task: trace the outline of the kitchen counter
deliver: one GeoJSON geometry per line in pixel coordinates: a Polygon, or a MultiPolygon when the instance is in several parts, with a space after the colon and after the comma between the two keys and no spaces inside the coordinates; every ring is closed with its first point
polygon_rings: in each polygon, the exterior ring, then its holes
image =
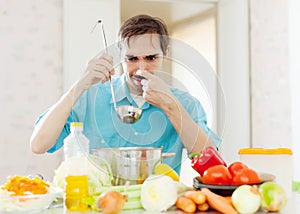
{"type": "MultiPolygon", "coordinates": [[[[296,213],[300,213],[300,194],[293,192],[291,196],[288,200],[287,204],[284,208],[280,213],[283,214],[289,214],[296,213]]],[[[56,207],[58,208],[53,208],[45,210],[46,211],[40,212],[43,214],[70,214],[81,213],[79,212],[69,212],[64,210],[64,208],[60,207],[56,207]]],[[[136,214],[134,213],[141,214],[157,214],[157,212],[152,212],[141,210],[127,210],[120,213],[125,214],[136,214]]],[[[173,211],[164,212],[162,213],[175,214],[180,214],[184,213],[179,210],[175,210],[173,211]]],[[[208,212],[197,212],[199,213],[203,213],[215,214],[219,213],[215,211],[210,211],[208,212]]],[[[94,214],[98,214],[101,212],[86,212],[84,213],[94,214]]],[[[257,213],[265,214],[267,213],[262,211],[260,212],[257,213]]]]}

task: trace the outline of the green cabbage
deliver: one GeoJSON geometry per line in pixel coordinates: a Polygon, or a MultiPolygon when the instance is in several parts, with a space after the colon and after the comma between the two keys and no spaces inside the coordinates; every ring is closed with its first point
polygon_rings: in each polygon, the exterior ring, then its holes
{"type": "MultiPolygon", "coordinates": [[[[93,155],[89,155],[88,157],[84,156],[81,158],[88,158],[88,173],[89,193],[92,194],[96,192],[99,192],[99,189],[103,186],[111,186],[113,178],[110,165],[103,159],[99,157],[93,155]]],[[[59,188],[65,189],[66,166],[66,162],[64,160],[60,165],[55,171],[55,173],[52,184],[54,186],[61,187],[59,188]]]]}

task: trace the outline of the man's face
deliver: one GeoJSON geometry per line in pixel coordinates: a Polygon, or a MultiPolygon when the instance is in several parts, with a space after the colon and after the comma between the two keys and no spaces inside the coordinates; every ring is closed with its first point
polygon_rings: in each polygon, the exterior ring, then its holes
{"type": "Polygon", "coordinates": [[[122,57],[124,58],[123,67],[124,71],[126,74],[126,79],[129,89],[133,93],[142,93],[141,78],[135,75],[138,70],[141,70],[153,73],[161,68],[162,63],[163,59],[163,53],[160,46],[159,34],[143,34],[145,35],[140,35],[130,38],[129,43],[124,43],[122,50],[122,57]]]}

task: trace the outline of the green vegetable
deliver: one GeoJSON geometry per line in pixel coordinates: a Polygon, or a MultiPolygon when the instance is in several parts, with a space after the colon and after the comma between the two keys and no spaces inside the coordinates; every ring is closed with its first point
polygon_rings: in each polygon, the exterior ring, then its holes
{"type": "Polygon", "coordinates": [[[296,192],[300,193],[300,182],[298,181],[292,181],[292,190],[296,192]]]}
{"type": "Polygon", "coordinates": [[[97,202],[97,197],[100,195],[96,194],[92,194],[94,195],[91,195],[87,198],[82,200],[82,202],[86,204],[90,207],[92,211],[98,211],[97,202]]]}
{"type": "Polygon", "coordinates": [[[259,187],[259,191],[261,195],[262,199],[261,207],[265,210],[275,212],[279,211],[285,206],[287,199],[284,189],[278,184],[274,182],[268,181],[270,182],[265,182],[261,185],[259,187]]]}
{"type": "Polygon", "coordinates": [[[141,209],[143,208],[141,203],[140,199],[136,199],[138,200],[131,200],[126,202],[123,208],[123,210],[130,210],[137,209],[141,209]]]}
{"type": "Polygon", "coordinates": [[[93,211],[99,211],[97,205],[97,198],[104,192],[113,191],[117,191],[121,193],[122,194],[127,195],[127,202],[125,202],[125,204],[123,208],[123,210],[141,209],[143,208],[141,202],[140,198],[141,192],[141,184],[136,184],[138,185],[132,185],[124,186],[126,185],[120,186],[105,186],[98,188],[99,192],[95,192],[95,193],[90,195],[84,202],[85,203],[89,205],[93,211]]]}
{"type": "MultiPolygon", "coordinates": [[[[103,186],[99,188],[98,187],[98,192],[95,192],[88,197],[88,198],[83,201],[90,206],[93,211],[99,211],[98,207],[97,206],[97,199],[103,192],[112,191],[117,191],[123,194],[127,194],[127,201],[122,209],[125,210],[143,209],[143,207],[141,201],[141,192],[142,184],[138,184],[134,185],[130,185],[126,186],[127,185],[115,186],[103,186]]],[[[179,182],[176,182],[172,181],[174,184],[176,188],[178,194],[179,194],[191,188],[179,182]]]]}
{"type": "MultiPolygon", "coordinates": [[[[99,192],[99,188],[103,186],[111,186],[112,181],[113,177],[112,175],[110,166],[105,160],[95,156],[91,155],[87,156],[89,157],[84,156],[81,158],[87,158],[89,159],[88,172],[88,176],[89,190],[90,194],[92,194],[96,192],[99,192]]],[[[55,173],[52,184],[63,189],[65,188],[66,165],[66,163],[64,160],[59,167],[55,170],[55,173]]]]}
{"type": "Polygon", "coordinates": [[[135,184],[137,185],[132,185],[124,186],[126,185],[114,186],[103,186],[99,188],[99,192],[110,191],[112,190],[121,192],[125,192],[126,189],[128,192],[133,191],[137,191],[139,190],[140,192],[142,184],[135,184]]]}

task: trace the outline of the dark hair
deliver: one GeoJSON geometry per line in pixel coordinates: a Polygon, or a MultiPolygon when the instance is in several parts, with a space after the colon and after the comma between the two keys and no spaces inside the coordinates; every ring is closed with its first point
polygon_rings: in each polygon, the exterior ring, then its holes
{"type": "Polygon", "coordinates": [[[128,43],[130,38],[130,37],[139,35],[148,34],[154,34],[154,33],[159,35],[161,49],[162,49],[164,55],[166,55],[167,48],[169,43],[168,32],[166,25],[162,19],[155,17],[150,17],[152,16],[141,14],[143,15],[137,15],[128,19],[128,20],[124,22],[119,31],[119,36],[121,40],[127,40],[128,43]]]}

